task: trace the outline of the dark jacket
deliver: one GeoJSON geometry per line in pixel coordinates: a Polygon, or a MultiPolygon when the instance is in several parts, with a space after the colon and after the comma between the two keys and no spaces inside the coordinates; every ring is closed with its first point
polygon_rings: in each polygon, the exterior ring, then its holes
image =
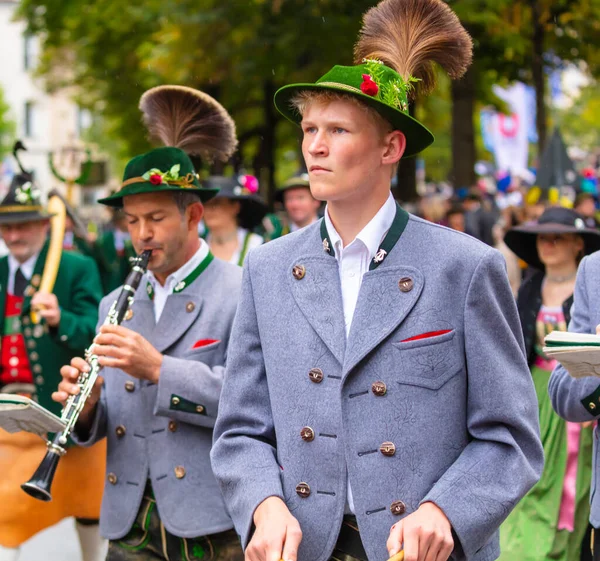
{"type": "MultiPolygon", "coordinates": [[[[538,314],[542,305],[542,284],[545,274],[540,271],[536,271],[523,282],[519,290],[517,297],[517,305],[525,342],[528,363],[530,368],[535,359],[536,327],[536,322],[538,314]]],[[[568,325],[570,319],[570,310],[573,303],[573,295],[563,302],[562,306],[565,319],[568,325]]]]}
{"type": "MultiPolygon", "coordinates": [[[[96,266],[91,258],[63,250],[53,292],[57,297],[61,310],[61,318],[57,329],[49,328],[43,320],[37,327],[33,325],[30,318],[32,293],[38,288],[46,261],[48,243],[46,243],[36,262],[31,280],[32,292],[26,296],[22,306],[21,317],[22,330],[28,353],[38,400],[41,406],[60,416],[61,406],[51,399],[51,395],[56,389],[61,378],[60,368],[69,363],[74,356],[83,356],[85,350],[91,343],[95,335],[98,318],[98,306],[102,296],[100,280],[96,266]]],[[[2,335],[5,315],[6,288],[8,284],[8,258],[5,256],[0,259],[0,336],[2,335]]]]}

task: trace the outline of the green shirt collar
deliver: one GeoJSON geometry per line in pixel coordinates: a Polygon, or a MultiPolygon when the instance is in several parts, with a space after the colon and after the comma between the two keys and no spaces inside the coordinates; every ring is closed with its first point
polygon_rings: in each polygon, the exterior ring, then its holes
{"type": "MultiPolygon", "coordinates": [[[[362,231],[357,236],[369,249],[373,256],[369,266],[369,270],[374,270],[383,262],[400,238],[409,220],[409,214],[396,202],[395,203],[390,193],[390,197],[376,215],[362,231]],[[372,243],[372,239],[377,235],[379,240],[387,229],[387,232],[378,246],[372,243]],[[394,215],[391,219],[391,209],[394,209],[394,215]]],[[[336,235],[331,236],[328,230],[328,222],[330,228],[334,229],[327,214],[321,221],[320,231],[324,251],[334,257],[336,257],[334,240],[340,236],[334,231],[336,235]]]]}
{"type": "MultiPolygon", "coordinates": [[[[182,291],[196,280],[214,259],[213,255],[210,251],[207,243],[201,240],[201,246],[191,259],[187,262],[179,269],[167,277],[165,284],[172,286],[172,293],[178,293],[182,291]]],[[[147,293],[151,300],[154,298],[155,289],[158,281],[152,272],[148,271],[147,275],[148,279],[146,287],[147,293]]]]}

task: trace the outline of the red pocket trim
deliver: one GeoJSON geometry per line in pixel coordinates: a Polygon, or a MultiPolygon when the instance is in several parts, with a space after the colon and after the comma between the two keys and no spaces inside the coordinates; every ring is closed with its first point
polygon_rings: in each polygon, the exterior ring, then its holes
{"type": "Polygon", "coordinates": [[[199,340],[195,342],[192,348],[193,349],[194,349],[205,346],[215,343],[220,342],[220,340],[208,339],[202,339],[204,340],[199,340]]]}
{"type": "Polygon", "coordinates": [[[443,335],[451,332],[451,330],[442,330],[438,331],[434,331],[421,334],[401,341],[402,343],[407,342],[430,338],[443,335]]]}

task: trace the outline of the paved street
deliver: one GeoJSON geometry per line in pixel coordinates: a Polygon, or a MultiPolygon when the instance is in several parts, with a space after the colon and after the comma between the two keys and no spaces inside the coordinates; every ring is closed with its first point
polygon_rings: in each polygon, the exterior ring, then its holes
{"type": "Polygon", "coordinates": [[[78,540],[74,525],[74,519],[67,519],[35,536],[24,545],[19,556],[18,561],[82,561],[78,540]]]}

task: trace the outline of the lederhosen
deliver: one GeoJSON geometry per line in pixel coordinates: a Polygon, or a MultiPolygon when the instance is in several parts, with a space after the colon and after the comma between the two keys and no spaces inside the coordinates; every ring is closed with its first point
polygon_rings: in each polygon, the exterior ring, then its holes
{"type": "Polygon", "coordinates": [[[106,561],[240,561],[244,561],[244,556],[238,536],[233,529],[218,533],[194,538],[184,538],[176,536],[168,532],[160,519],[155,498],[148,480],[141,505],[133,525],[127,535],[120,539],[110,541],[106,561]]]}
{"type": "Polygon", "coordinates": [[[361,540],[357,522],[355,516],[345,515],[336,545],[331,555],[331,561],[368,561],[364,547],[361,540]]]}

